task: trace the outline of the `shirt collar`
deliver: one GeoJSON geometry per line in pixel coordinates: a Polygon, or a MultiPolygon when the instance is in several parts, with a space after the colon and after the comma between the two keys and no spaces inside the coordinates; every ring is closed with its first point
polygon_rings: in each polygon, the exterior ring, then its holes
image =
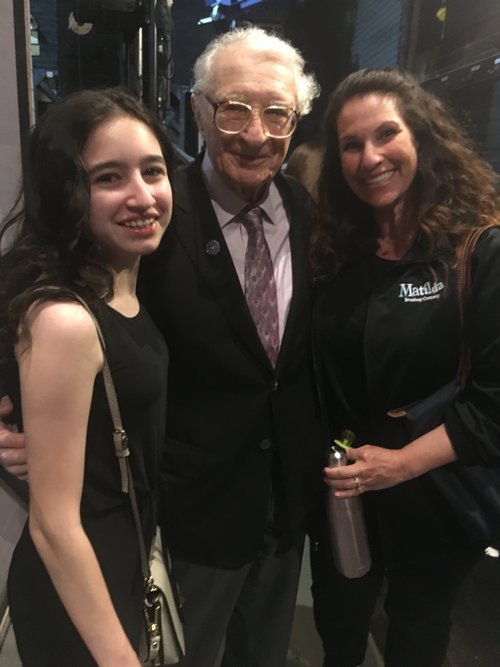
{"type": "MultiPolygon", "coordinates": [[[[231,190],[216,171],[210,158],[207,151],[205,151],[201,167],[203,178],[213,205],[218,220],[221,228],[232,222],[237,215],[245,208],[248,207],[248,203],[231,190]]],[[[271,182],[266,195],[262,200],[256,204],[265,212],[265,220],[273,224],[276,219],[276,212],[281,202],[281,196],[274,182],[271,182]]]]}

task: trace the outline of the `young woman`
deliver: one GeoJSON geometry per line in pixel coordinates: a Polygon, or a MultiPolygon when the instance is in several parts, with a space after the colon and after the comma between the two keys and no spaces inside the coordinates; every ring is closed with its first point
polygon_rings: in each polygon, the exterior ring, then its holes
{"type": "Polygon", "coordinates": [[[472,258],[472,286],[467,315],[472,368],[464,391],[450,405],[440,425],[411,440],[392,411],[425,398],[457,377],[461,341],[455,271],[457,246],[472,229],[500,221],[494,173],[476,153],[440,101],[420,87],[410,75],[392,68],[356,71],[335,89],[326,112],[326,152],[319,184],[319,212],[310,250],[316,275],[329,278],[319,282],[314,321],[316,347],[326,415],[334,438],[347,428],[356,434],[355,447],[348,451],[352,466],[325,470],[325,480],[339,498],[363,494],[374,566],[365,577],[349,581],[334,572],[326,539],[320,535],[312,557],[316,619],[324,642],[327,667],[353,667],[363,662],[371,614],[385,574],[387,584],[386,607],[389,623],[385,652],[385,667],[439,667],[445,658],[449,634],[451,605],[458,586],[487,545],[468,539],[426,473],[457,459],[465,463],[500,460],[500,319],[496,314],[500,296],[500,229],[487,230],[479,240],[472,258]]]}
{"type": "Polygon", "coordinates": [[[156,525],[155,484],[162,450],[166,402],[167,352],[162,338],[137,300],[136,283],[140,257],[155,251],[171,218],[172,194],[168,176],[173,152],[159,125],[135,99],[118,90],[79,92],[55,104],[40,119],[31,136],[22,211],[10,219],[8,228],[17,222],[16,236],[0,260],[0,326],[11,383],[9,393],[15,396],[17,378],[28,457],[30,498],[28,522],[13,555],[8,584],[10,610],[21,660],[28,667],[96,666],[103,667],[139,667],[137,648],[142,623],[143,587],[135,530],[128,496],[121,492],[119,468],[112,440],[113,427],[102,380],[103,354],[91,316],[71,295],[73,290],[90,304],[103,329],[124,425],[129,437],[130,456],[146,544],[151,542],[156,525]]]}

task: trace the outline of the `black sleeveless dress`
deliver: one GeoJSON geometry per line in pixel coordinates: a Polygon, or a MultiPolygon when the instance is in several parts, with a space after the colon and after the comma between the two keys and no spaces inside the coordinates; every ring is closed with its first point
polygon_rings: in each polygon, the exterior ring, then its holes
{"type": "MultiPolygon", "coordinates": [[[[146,545],[151,542],[156,526],[156,505],[155,490],[161,457],[164,445],[168,356],[164,340],[143,308],[136,317],[127,318],[102,303],[96,313],[106,340],[108,358],[116,389],[123,423],[129,437],[130,459],[140,509],[146,545]]],[[[121,492],[119,466],[115,456],[112,438],[113,425],[105,394],[102,374],[98,374],[95,382],[90,412],[86,447],[83,491],[81,505],[82,524],[93,546],[118,616],[133,646],[137,648],[142,621],[143,586],[135,530],[128,497],[121,492]]],[[[26,525],[14,552],[8,577],[8,596],[11,616],[22,663],[28,667],[90,667],[96,664],[65,611],[31,539],[26,525]]]]}

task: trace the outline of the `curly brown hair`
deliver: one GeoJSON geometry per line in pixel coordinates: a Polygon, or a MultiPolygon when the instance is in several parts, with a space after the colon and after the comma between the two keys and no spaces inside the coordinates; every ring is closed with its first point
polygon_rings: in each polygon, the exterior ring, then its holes
{"type": "Polygon", "coordinates": [[[324,153],[324,146],[322,141],[318,140],[311,140],[297,146],[290,155],[287,162],[285,173],[299,180],[309,192],[313,199],[317,199],[317,194],[318,180],[324,153]]]}
{"type": "Polygon", "coordinates": [[[449,253],[459,240],[473,228],[499,220],[499,197],[497,187],[498,177],[492,169],[476,152],[470,140],[442,102],[433,94],[423,89],[409,73],[397,68],[362,69],[352,73],[339,84],[332,94],[324,118],[326,151],[318,187],[318,203],[310,240],[310,258],[314,274],[319,277],[334,273],[342,264],[373,250],[376,232],[372,209],[353,194],[343,177],[337,131],[337,121],[340,111],[350,99],[376,93],[393,98],[404,121],[411,131],[418,147],[417,171],[412,186],[412,216],[419,221],[420,235],[427,240],[428,253],[438,252],[449,253]]]}

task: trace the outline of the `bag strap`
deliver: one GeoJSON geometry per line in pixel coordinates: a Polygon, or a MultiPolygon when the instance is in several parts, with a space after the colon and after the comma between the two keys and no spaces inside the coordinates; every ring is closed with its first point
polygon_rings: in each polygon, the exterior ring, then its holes
{"type": "Polygon", "coordinates": [[[457,248],[457,263],[456,268],[458,301],[459,311],[461,347],[459,364],[458,379],[460,389],[463,390],[471,367],[470,352],[470,348],[466,330],[466,308],[469,300],[471,287],[471,273],[472,255],[478,241],[485,231],[495,227],[499,227],[499,224],[489,224],[472,230],[457,248]]]}
{"type": "Polygon", "coordinates": [[[151,582],[151,576],[147,554],[145,546],[137,500],[129,459],[130,451],[128,447],[128,438],[122,423],[117,396],[111,372],[107,358],[104,335],[95,315],[85,300],[76,293],[71,291],[72,295],[85,309],[93,320],[103,352],[104,361],[103,366],[103,376],[105,391],[113,424],[113,439],[115,447],[115,452],[120,466],[121,486],[122,491],[128,494],[133,515],[136,532],[143,577],[145,582],[151,582]]]}

